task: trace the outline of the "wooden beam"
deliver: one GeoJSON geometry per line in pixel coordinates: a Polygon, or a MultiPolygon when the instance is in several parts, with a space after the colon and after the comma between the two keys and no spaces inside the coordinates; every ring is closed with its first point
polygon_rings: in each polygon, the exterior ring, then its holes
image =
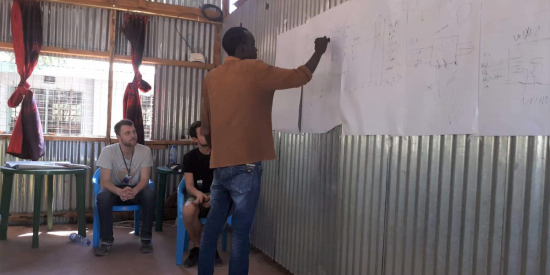
{"type": "Polygon", "coordinates": [[[195,145],[195,142],[191,139],[186,139],[184,140],[176,140],[172,141],[168,140],[156,140],[146,141],[145,143],[148,145],[195,145]]]}
{"type": "Polygon", "coordinates": [[[223,0],[222,5],[223,14],[224,16],[224,20],[229,14],[230,7],[229,4],[230,6],[230,1],[228,0],[223,0]]]}
{"type": "Polygon", "coordinates": [[[107,121],[106,133],[105,140],[106,144],[110,144],[111,138],[111,125],[112,109],[113,87],[113,78],[114,74],[113,70],[113,66],[115,58],[115,49],[116,27],[116,11],[112,10],[110,12],[110,38],[109,43],[110,41],[109,54],[109,65],[108,88],[107,121]]]}
{"type": "MultiPolygon", "coordinates": [[[[88,57],[95,58],[110,59],[110,52],[104,51],[99,51],[81,50],[64,48],[43,46],[41,52],[41,53],[50,54],[57,54],[71,56],[88,57]]],[[[194,62],[184,61],[165,59],[144,57],[142,63],[145,64],[164,65],[173,66],[193,68],[200,69],[211,70],[218,66],[214,64],[210,64],[194,62]]],[[[115,55],[114,60],[121,62],[131,62],[131,57],[124,55],[115,55]]],[[[6,42],[0,42],[0,49],[12,51],[13,49],[12,43],[6,42]]],[[[220,46],[221,48],[221,41],[220,46]]]]}
{"type": "Polygon", "coordinates": [[[222,24],[218,22],[211,21],[203,16],[201,9],[176,5],[159,3],[140,0],[40,0],[42,1],[77,5],[82,6],[107,9],[141,13],[145,14],[168,17],[213,24],[222,24]]]}
{"type": "Polygon", "coordinates": [[[49,54],[53,54],[70,55],[83,57],[104,58],[109,58],[109,54],[108,52],[96,51],[84,50],[72,49],[64,48],[52,47],[44,46],[41,50],[41,54],[44,53],[49,54]]]}
{"type": "Polygon", "coordinates": [[[61,136],[49,135],[45,135],[44,138],[44,140],[51,141],[72,141],[91,142],[102,142],[106,140],[103,138],[84,137],[70,136],[61,136]]]}
{"type": "MultiPolygon", "coordinates": [[[[85,57],[98,58],[109,59],[109,52],[101,51],[84,50],[74,49],[56,47],[42,46],[40,54],[56,54],[74,56],[85,57]]],[[[13,51],[13,44],[9,42],[0,42],[0,50],[6,50],[13,51]]]]}
{"type": "MultiPolygon", "coordinates": [[[[181,145],[195,145],[195,142],[191,139],[186,139],[182,140],[147,140],[145,141],[145,145],[150,146],[157,146],[161,145],[162,146],[181,145]]],[[[117,143],[118,143],[118,139],[112,139],[111,142],[112,144],[117,143]]]]}
{"type": "MultiPolygon", "coordinates": [[[[90,137],[68,136],[48,135],[44,135],[44,141],[69,141],[92,142],[104,142],[106,138],[98,137],[90,137]]],[[[195,145],[192,139],[184,139],[180,140],[145,140],[146,145],[156,146],[181,145],[195,145]]],[[[0,140],[11,140],[11,134],[0,134],[0,140]]],[[[110,143],[118,143],[118,139],[111,139],[110,143]]]]}
{"type": "MultiPolygon", "coordinates": [[[[105,141],[105,138],[89,137],[66,136],[49,135],[44,135],[44,140],[47,141],[72,141],[93,142],[101,142],[105,141]]],[[[0,140],[10,140],[11,138],[11,134],[0,134],[0,140]]]]}
{"type": "MultiPolygon", "coordinates": [[[[175,66],[192,68],[210,70],[214,69],[217,66],[214,64],[210,64],[195,62],[183,61],[175,60],[171,60],[155,58],[144,57],[142,60],[142,64],[166,65],[171,66],[175,66]]],[[[123,55],[116,55],[115,58],[116,61],[127,62],[131,62],[131,56],[123,55]]]]}
{"type": "Polygon", "coordinates": [[[221,60],[222,40],[222,26],[220,25],[216,25],[215,27],[214,46],[214,57],[213,61],[214,63],[214,67],[221,65],[221,60]]]}
{"type": "Polygon", "coordinates": [[[0,49],[7,50],[13,50],[13,46],[12,43],[8,42],[0,42],[0,49]]]}

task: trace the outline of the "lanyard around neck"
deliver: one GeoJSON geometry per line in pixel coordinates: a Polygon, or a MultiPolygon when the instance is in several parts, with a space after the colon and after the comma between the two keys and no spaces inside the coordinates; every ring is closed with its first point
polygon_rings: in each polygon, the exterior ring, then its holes
{"type": "Polygon", "coordinates": [[[130,163],[130,167],[129,168],[126,162],[125,157],[121,148],[121,147],[120,143],[119,146],[123,159],[125,165],[127,169],[128,175],[129,177],[131,174],[131,169],[133,160],[133,156],[135,151],[135,148],[132,152],[132,155],[130,163]]]}

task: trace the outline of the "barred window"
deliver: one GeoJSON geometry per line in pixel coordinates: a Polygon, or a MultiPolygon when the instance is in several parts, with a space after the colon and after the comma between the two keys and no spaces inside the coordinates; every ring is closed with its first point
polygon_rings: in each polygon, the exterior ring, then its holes
{"type": "MultiPolygon", "coordinates": [[[[45,56],[41,56],[37,67],[31,77],[27,81],[31,86],[40,116],[43,133],[48,135],[104,137],[106,132],[108,109],[108,86],[109,64],[105,61],[45,56]]],[[[13,53],[5,51],[0,51],[0,133],[12,133],[21,107],[11,108],[7,106],[7,101],[17,86],[20,80],[14,61],[13,53]]],[[[122,101],[127,84],[133,80],[134,74],[131,63],[114,63],[114,69],[113,98],[111,116],[111,126],[123,118],[122,109],[122,101]]],[[[145,139],[151,139],[153,112],[153,91],[146,93],[140,93],[145,133],[145,139]]],[[[155,70],[154,66],[142,65],[140,70],[144,79],[154,87],[154,78],[155,70]]],[[[114,130],[111,128],[111,135],[114,136],[114,130]]]]}
{"type": "MultiPolygon", "coordinates": [[[[57,90],[33,89],[34,97],[39,111],[41,124],[44,134],[67,135],[81,135],[83,131],[83,94],[79,91],[65,91],[57,90]]],[[[11,108],[11,114],[10,133],[14,128],[21,107],[11,108]]],[[[15,87],[11,87],[10,90],[15,90],[15,87]]]]}

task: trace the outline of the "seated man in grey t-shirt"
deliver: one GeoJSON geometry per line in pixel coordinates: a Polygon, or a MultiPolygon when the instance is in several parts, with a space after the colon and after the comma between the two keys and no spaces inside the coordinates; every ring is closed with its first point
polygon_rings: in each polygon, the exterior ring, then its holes
{"type": "Polygon", "coordinates": [[[95,256],[103,256],[107,255],[114,240],[113,235],[113,224],[112,207],[118,205],[140,205],[143,219],[141,230],[141,253],[151,253],[153,249],[151,242],[154,213],[154,192],[148,188],[153,162],[151,151],[148,147],[137,143],[137,135],[132,120],[121,120],[114,127],[119,143],[108,146],[103,149],[96,165],[100,167],[101,181],[101,190],[97,196],[97,206],[99,215],[101,244],[95,251],[95,256]]]}

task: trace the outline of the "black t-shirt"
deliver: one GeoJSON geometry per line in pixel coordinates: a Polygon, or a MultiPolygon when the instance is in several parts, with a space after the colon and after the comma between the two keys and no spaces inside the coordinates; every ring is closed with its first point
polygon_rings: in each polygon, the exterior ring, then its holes
{"type": "Polygon", "coordinates": [[[193,175],[195,188],[204,193],[209,193],[212,184],[213,178],[213,169],[210,169],[210,155],[203,155],[197,147],[184,155],[183,162],[183,173],[192,173],[193,175]]]}

